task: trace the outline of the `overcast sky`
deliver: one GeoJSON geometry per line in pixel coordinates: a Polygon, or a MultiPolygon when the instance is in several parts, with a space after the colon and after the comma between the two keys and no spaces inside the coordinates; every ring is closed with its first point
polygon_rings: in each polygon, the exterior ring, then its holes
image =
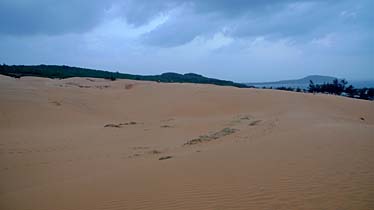
{"type": "Polygon", "coordinates": [[[266,81],[296,78],[312,74],[330,75],[351,80],[361,80],[374,79],[374,0],[192,0],[0,0],[0,62],[8,64],[61,64],[139,74],[157,74],[165,72],[195,72],[206,76],[243,82],[266,81]]]}

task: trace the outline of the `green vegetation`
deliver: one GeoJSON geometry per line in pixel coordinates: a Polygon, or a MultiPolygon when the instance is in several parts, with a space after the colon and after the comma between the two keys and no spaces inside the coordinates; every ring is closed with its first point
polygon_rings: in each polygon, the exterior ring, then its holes
{"type": "Polygon", "coordinates": [[[339,81],[340,80],[336,79],[331,83],[325,83],[320,85],[318,84],[314,84],[313,81],[310,81],[309,87],[308,91],[314,93],[322,93],[340,95],[356,98],[368,100],[374,100],[374,88],[363,88],[357,89],[350,85],[347,87],[348,82],[344,79],[339,81]]]}
{"type": "Polygon", "coordinates": [[[56,79],[63,79],[73,77],[83,77],[102,78],[111,80],[122,79],[140,80],[149,81],[163,82],[170,83],[188,83],[211,84],[225,86],[232,86],[242,88],[248,87],[246,85],[229,81],[222,80],[204,77],[200,75],[191,73],[184,74],[172,73],[166,73],[159,75],[151,75],[147,76],[139,75],[126,74],[117,72],[116,73],[107,71],[97,70],[82,68],[65,66],[51,65],[4,65],[0,65],[0,74],[1,74],[17,78],[20,78],[26,76],[32,76],[49,78],[56,79]]]}
{"type": "MultiPolygon", "coordinates": [[[[74,77],[83,77],[102,78],[110,80],[123,79],[150,81],[173,83],[188,83],[211,84],[223,86],[232,86],[241,88],[252,87],[242,84],[229,81],[204,77],[200,75],[192,73],[183,74],[173,73],[164,73],[160,75],[136,75],[105,71],[74,67],[54,65],[0,65],[0,74],[17,78],[20,78],[26,76],[32,76],[56,79],[62,79],[74,77]]],[[[368,100],[374,100],[374,88],[364,88],[356,89],[351,85],[347,86],[348,82],[345,80],[334,79],[331,83],[315,84],[311,79],[308,90],[297,88],[296,89],[289,87],[282,87],[274,88],[280,90],[302,92],[321,93],[339,95],[368,100]]],[[[271,87],[267,89],[273,89],[271,87]]]]}
{"type": "MultiPolygon", "coordinates": [[[[368,100],[374,100],[374,88],[355,88],[351,85],[347,86],[348,82],[347,81],[343,79],[343,80],[334,79],[331,83],[315,84],[311,79],[309,85],[308,90],[298,88],[286,87],[280,87],[274,88],[278,90],[288,91],[305,92],[316,93],[320,93],[338,95],[354,98],[368,100]]],[[[266,88],[268,87],[263,87],[263,89],[272,89],[272,87],[266,88]]]]}
{"type": "Polygon", "coordinates": [[[343,79],[343,80],[334,79],[332,83],[325,83],[320,85],[318,84],[313,84],[315,83],[311,80],[310,79],[309,90],[307,91],[311,92],[316,93],[326,93],[331,94],[340,95],[344,92],[346,88],[345,88],[348,83],[347,81],[343,79]]]}

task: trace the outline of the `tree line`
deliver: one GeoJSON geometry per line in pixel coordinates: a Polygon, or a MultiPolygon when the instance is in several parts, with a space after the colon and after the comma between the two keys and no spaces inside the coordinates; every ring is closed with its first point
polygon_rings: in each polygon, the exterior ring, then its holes
{"type": "MultiPolygon", "coordinates": [[[[316,84],[311,80],[310,79],[309,85],[307,89],[302,89],[298,87],[297,88],[287,87],[279,87],[273,89],[275,89],[280,90],[289,91],[302,92],[317,93],[330,94],[343,96],[360,99],[369,100],[374,100],[374,88],[356,88],[352,85],[348,85],[348,81],[344,79],[341,80],[335,79],[330,83],[316,84]]],[[[272,89],[272,87],[268,88],[267,87],[263,87],[263,88],[268,89],[272,89]]]]}
{"type": "MultiPolygon", "coordinates": [[[[226,86],[232,86],[242,88],[247,88],[254,87],[230,81],[209,78],[193,73],[182,74],[174,73],[166,73],[159,75],[136,75],[98,70],[66,66],[50,65],[8,65],[4,64],[0,66],[0,74],[18,78],[25,76],[33,76],[57,79],[63,79],[73,77],[83,77],[102,78],[110,80],[122,79],[141,80],[161,82],[197,83],[204,84],[210,84],[226,86]]],[[[334,79],[331,83],[317,84],[310,80],[309,88],[305,89],[288,87],[282,87],[274,88],[280,90],[301,92],[320,93],[339,95],[368,100],[374,100],[374,88],[356,88],[351,85],[350,86],[346,80],[342,80],[334,79]]]]}
{"type": "Polygon", "coordinates": [[[311,80],[308,88],[308,92],[315,93],[323,93],[330,94],[347,96],[352,98],[356,98],[368,100],[373,100],[374,98],[374,88],[355,88],[355,87],[351,85],[347,86],[348,82],[346,80],[342,79],[342,80],[335,79],[330,83],[318,84],[314,84],[311,80]]]}
{"type": "Polygon", "coordinates": [[[43,77],[55,79],[62,79],[74,77],[83,77],[102,78],[110,80],[123,79],[151,81],[171,83],[188,83],[211,84],[223,86],[232,86],[242,88],[247,88],[246,85],[229,81],[205,77],[204,76],[192,73],[183,74],[173,73],[164,73],[160,75],[139,75],[129,74],[99,70],[90,69],[75,67],[55,65],[8,65],[4,64],[0,66],[0,74],[1,74],[17,78],[20,78],[26,76],[30,76],[43,77]]]}

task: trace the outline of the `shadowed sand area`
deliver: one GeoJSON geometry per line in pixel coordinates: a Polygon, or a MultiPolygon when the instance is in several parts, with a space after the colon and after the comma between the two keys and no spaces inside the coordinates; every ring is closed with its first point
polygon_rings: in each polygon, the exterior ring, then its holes
{"type": "Polygon", "coordinates": [[[340,97],[268,90],[247,89],[193,84],[167,84],[126,80],[109,81],[100,79],[76,78],[57,80],[29,77],[18,79],[0,76],[0,210],[66,210],[169,209],[248,209],[265,210],[314,209],[365,210],[374,209],[374,102],[340,97]]]}

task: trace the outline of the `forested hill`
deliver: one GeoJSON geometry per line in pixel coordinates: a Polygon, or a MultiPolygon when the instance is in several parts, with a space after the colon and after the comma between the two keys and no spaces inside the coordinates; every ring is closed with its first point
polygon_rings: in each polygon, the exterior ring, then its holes
{"type": "Polygon", "coordinates": [[[117,72],[113,72],[75,67],[54,65],[0,65],[0,74],[13,77],[20,78],[24,76],[32,76],[49,78],[58,79],[63,79],[73,77],[83,77],[102,78],[114,80],[117,79],[127,79],[136,80],[151,81],[171,83],[188,83],[211,84],[225,86],[231,86],[243,88],[248,86],[230,81],[216,79],[212,78],[208,78],[197,74],[191,73],[184,74],[172,73],[164,73],[160,75],[140,75],[126,74],[117,72]]]}

